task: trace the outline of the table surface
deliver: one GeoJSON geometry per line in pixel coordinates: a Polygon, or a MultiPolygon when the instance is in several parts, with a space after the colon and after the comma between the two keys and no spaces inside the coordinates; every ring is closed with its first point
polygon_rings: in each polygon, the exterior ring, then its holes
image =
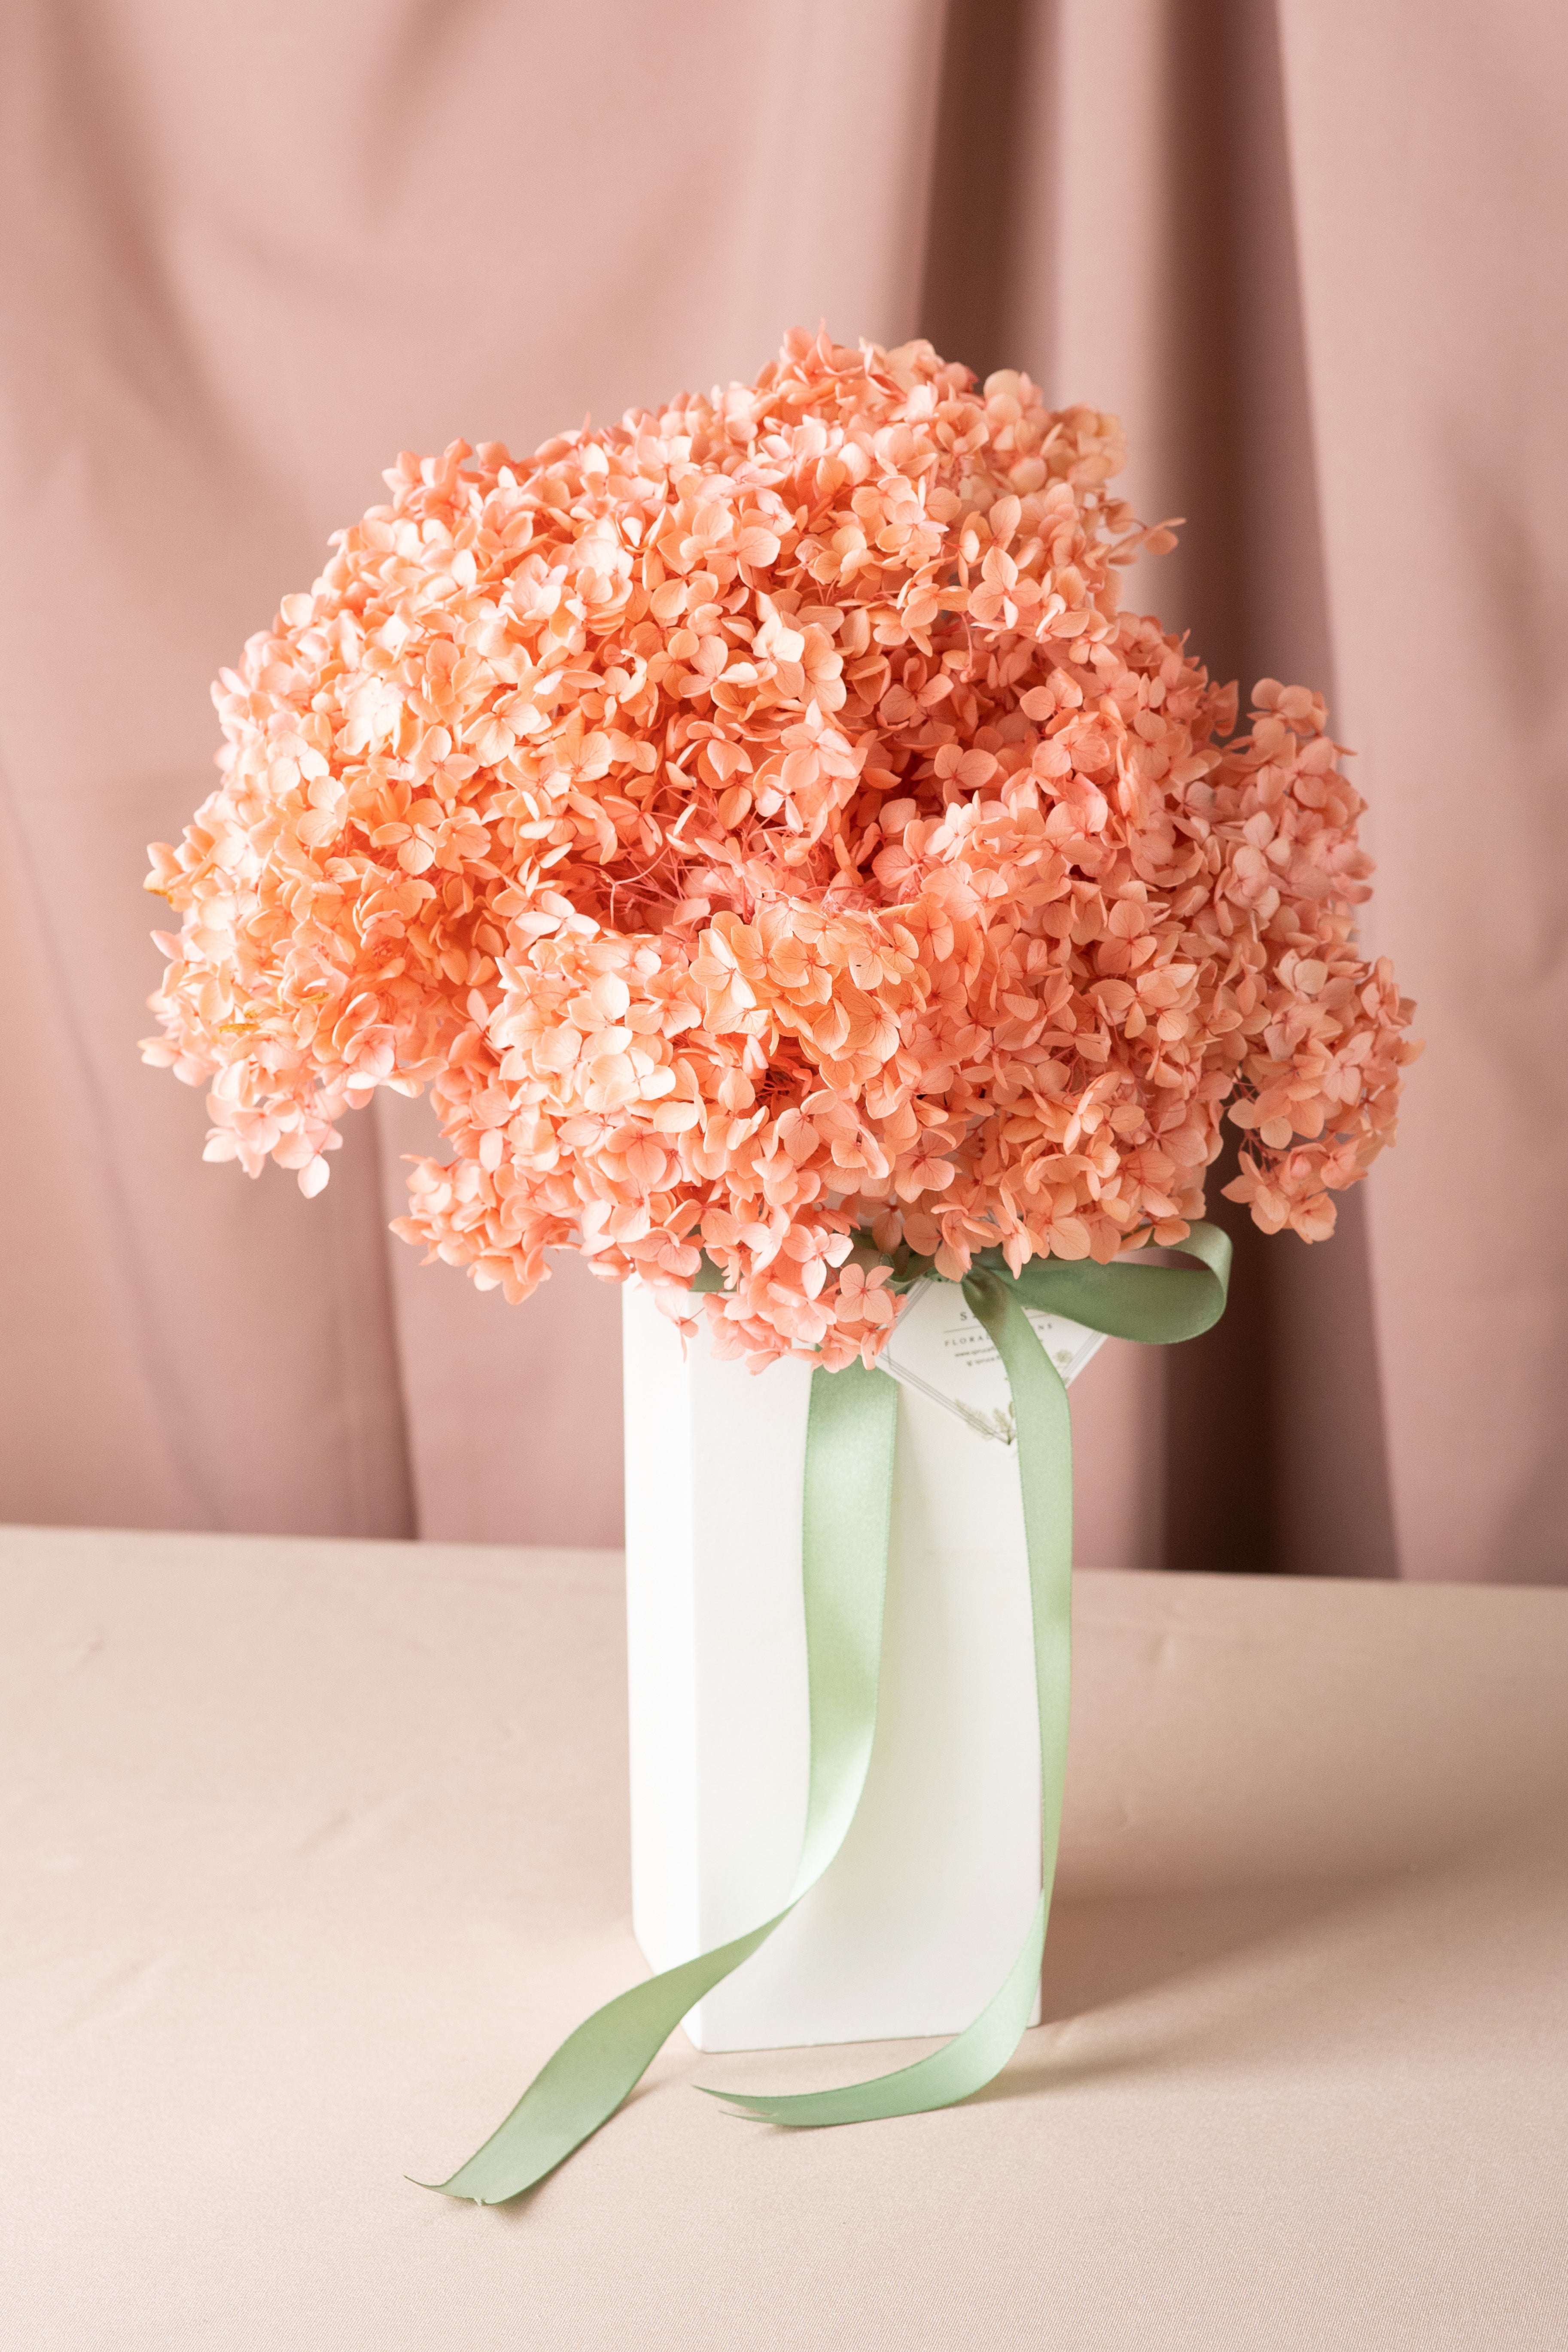
{"type": "Polygon", "coordinates": [[[775,2132],[695,2095],[697,2080],[757,2089],[813,2086],[901,2062],[925,2044],[698,2058],[678,2034],[623,2114],[528,2199],[489,2211],[426,2193],[491,2128],[562,2034],[641,1970],[628,1923],[619,1559],[606,1554],[10,1529],[0,1534],[0,1811],[6,1851],[0,1969],[5,2054],[5,2341],[38,2352],[180,2347],[445,2352],[445,2347],[1559,2347],[1568,2340],[1563,2183],[1568,2118],[1568,1591],[1100,1573],[1080,1576],[1068,1817],[1040,2026],[988,2092],[944,2114],[827,2131],[775,2132]]]}

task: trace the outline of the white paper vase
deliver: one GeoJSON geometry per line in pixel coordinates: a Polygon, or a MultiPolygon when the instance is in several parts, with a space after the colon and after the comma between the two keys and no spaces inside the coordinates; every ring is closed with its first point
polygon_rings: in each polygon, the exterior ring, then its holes
{"type": "MultiPolygon", "coordinates": [[[[826,1874],[763,1948],[689,2015],[685,2029],[701,2050],[717,2051],[952,2034],[968,2023],[1000,1985],[1025,1938],[1040,1889],[1039,1770],[1024,1530],[1005,1378],[987,1337],[951,1284],[931,1283],[909,1303],[884,1363],[900,1378],[896,1474],[879,1717],[866,1793],[846,1843],[826,1874]]],[[[640,1286],[624,1290],[628,1623],[634,1930],[652,1968],[663,1969],[757,1925],[785,1900],[798,1857],[806,1799],[808,1719],[801,1574],[801,1499],[810,1368],[789,1360],[758,1374],[712,1357],[704,1337],[688,1345],[640,1286]]],[[[1099,1336],[1049,1316],[1030,1317],[1067,1378],[1092,1354],[1099,1336]]]]}

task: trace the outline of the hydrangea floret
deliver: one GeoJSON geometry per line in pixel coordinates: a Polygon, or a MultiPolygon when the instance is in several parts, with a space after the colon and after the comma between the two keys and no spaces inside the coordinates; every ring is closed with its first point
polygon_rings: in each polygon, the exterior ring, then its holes
{"type": "Polygon", "coordinates": [[[980,1251],[1100,1260],[1186,1236],[1228,1118],[1246,1137],[1235,1196],[1264,1228],[1319,1240],[1394,1129],[1411,1007],[1353,939],[1370,866],[1320,696],[1264,679],[1239,733],[1236,700],[1156,619],[1121,610],[1120,570],[1172,542],[1109,493],[1124,452],[1116,420],[1083,407],[1051,413],[1023,374],[973,378],[924,344],[850,350],[797,332],[755,382],[558,437],[524,461],[494,444],[399,461],[387,502],[336,538],[327,569],[219,680],[223,780],[176,847],[155,846],[150,883],[181,915],[145,1056],[210,1093],[208,1158],[294,1169],[307,1194],[324,1185],[338,1118],[384,1087],[431,1094],[450,1158],[415,1163],[402,1234],[519,1301],[567,1248],[613,1280],[636,1273],[685,1316],[704,1255],[726,1284],[704,1301],[721,1353],[873,1361],[898,1309],[889,1270],[913,1255],[957,1279],[980,1251]]]}

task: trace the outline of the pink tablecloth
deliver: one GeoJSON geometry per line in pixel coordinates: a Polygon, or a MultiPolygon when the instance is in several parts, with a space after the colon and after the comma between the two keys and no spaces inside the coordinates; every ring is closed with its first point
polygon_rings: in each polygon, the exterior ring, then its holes
{"type": "Polygon", "coordinates": [[[427,2195],[403,2176],[441,2177],[491,2126],[562,2032],[638,1970],[627,1923],[619,1563],[609,1555],[11,1530],[0,1537],[0,1740],[6,1893],[0,1926],[0,2026],[6,2046],[3,2340],[25,2351],[445,2352],[445,2347],[1085,2347],[1085,2352],[1560,2347],[1568,2340],[1568,1591],[1091,1574],[1082,1578],[1068,1835],[1040,2027],[991,2092],[942,2115],[830,2132],[773,2133],[694,2095],[691,2081],[803,2087],[913,2054],[892,2047],[696,2059],[679,2036],[626,2112],[529,2200],[489,2213],[427,2195]]]}

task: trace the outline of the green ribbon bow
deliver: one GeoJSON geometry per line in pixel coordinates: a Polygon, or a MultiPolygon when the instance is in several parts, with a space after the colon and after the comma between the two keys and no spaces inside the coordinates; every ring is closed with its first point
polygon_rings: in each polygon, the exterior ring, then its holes
{"type": "MultiPolygon", "coordinates": [[[[508,2200],[543,2179],[616,2110],[686,2013],[765,1941],[826,1871],[840,1849],[864,1788],[875,1731],[895,1451],[897,1385],[888,1374],[855,1363],[833,1374],[819,1369],[811,1381],[803,1506],[803,1575],[810,1716],[810,1789],[799,1868],[783,1908],[748,1933],[631,1989],[595,2011],[558,2048],[496,2131],[439,2190],[487,2205],[508,2200]]],[[[1053,1312],[1101,1333],[1165,1345],[1198,1335],[1216,1322],[1226,1305],[1231,1244],[1219,1229],[1200,1223],[1180,1248],[1199,1263],[1191,1268],[1044,1259],[1012,1275],[998,1251],[984,1252],[963,1281],[964,1297],[991,1337],[1004,1363],[1013,1402],[1031,1595],[1041,1766],[1042,1892],[1026,1939],[1005,1981],[974,2022],[939,2050],[908,2066],[850,2086],[788,2096],[712,2093],[775,2125],[810,2127],[929,2111],[963,2100],[1000,2073],[1025,2031],[1038,1981],[1056,1868],[1064,1791],[1070,1672],[1071,1444],[1067,1389],[1029,1322],[1026,1308],[1053,1312]]],[[[895,1270],[899,1287],[932,1271],[921,1260],[895,1270]]]]}

